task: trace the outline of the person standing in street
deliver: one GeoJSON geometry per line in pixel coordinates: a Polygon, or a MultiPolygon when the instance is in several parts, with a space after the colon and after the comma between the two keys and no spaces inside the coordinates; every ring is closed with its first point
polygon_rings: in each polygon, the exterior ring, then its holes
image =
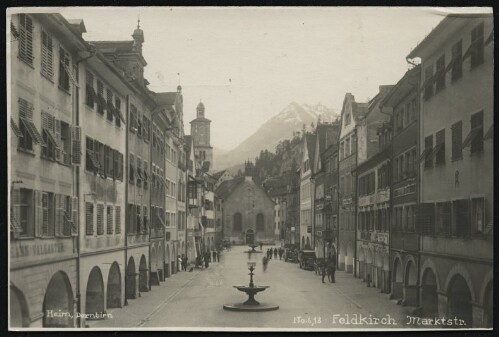
{"type": "Polygon", "coordinates": [[[215,249],[212,254],[213,255],[212,260],[212,262],[216,262],[217,258],[217,253],[215,249]]]}
{"type": "Polygon", "coordinates": [[[277,259],[277,248],[274,248],[274,258],[277,259]]]}
{"type": "Polygon", "coordinates": [[[208,268],[209,266],[210,255],[208,251],[205,254],[204,261],[205,259],[204,264],[205,262],[205,268],[208,268]]]}
{"type": "Polygon", "coordinates": [[[266,256],[264,256],[262,261],[263,269],[264,273],[266,271],[268,263],[268,257],[266,256]]]}
{"type": "MultiPolygon", "coordinates": [[[[325,282],[324,280],[327,272],[327,267],[326,269],[327,262],[325,261],[321,263],[321,269],[322,283],[326,283],[325,282]]],[[[329,278],[329,272],[328,274],[328,280],[329,278]]]]}
{"type": "Polygon", "coordinates": [[[335,260],[331,259],[329,262],[328,274],[328,278],[331,283],[335,283],[335,271],[336,267],[335,260]]]}
{"type": "Polygon", "coordinates": [[[259,243],[260,249],[261,251],[263,247],[263,243],[261,242],[259,243]]]}
{"type": "Polygon", "coordinates": [[[179,255],[177,255],[177,272],[179,272],[181,270],[182,260],[181,256],[179,255]]]}
{"type": "Polygon", "coordinates": [[[220,262],[220,258],[221,250],[218,250],[217,253],[217,262],[220,262]]]}

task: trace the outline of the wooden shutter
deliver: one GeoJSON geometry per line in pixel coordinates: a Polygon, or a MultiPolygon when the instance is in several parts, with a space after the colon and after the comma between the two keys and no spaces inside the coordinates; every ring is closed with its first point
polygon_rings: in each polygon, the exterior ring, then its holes
{"type": "Polygon", "coordinates": [[[79,166],[81,163],[81,127],[79,126],[72,126],[71,129],[71,152],[72,164],[79,166]]]}
{"type": "Polygon", "coordinates": [[[49,233],[49,194],[45,192],[42,192],[41,196],[42,208],[42,223],[41,234],[44,235],[48,235],[49,233]]]}
{"type": "Polygon", "coordinates": [[[21,220],[21,192],[19,188],[13,188],[11,196],[11,217],[10,222],[11,220],[10,229],[15,235],[24,231],[25,233],[26,229],[22,227],[21,220]]]}
{"type": "Polygon", "coordinates": [[[115,234],[120,234],[121,232],[121,208],[120,206],[116,206],[115,209],[115,234]]]}
{"type": "Polygon", "coordinates": [[[59,194],[55,194],[55,235],[57,236],[62,235],[63,231],[64,217],[63,218],[64,213],[64,209],[62,208],[61,210],[61,203],[64,201],[61,201],[62,197],[63,196],[59,194]]]}
{"type": "Polygon", "coordinates": [[[78,218],[79,212],[79,208],[78,197],[72,197],[71,200],[71,218],[72,224],[71,229],[71,233],[74,237],[78,235],[78,228],[79,216],[78,218]]]}
{"type": "Polygon", "coordinates": [[[85,227],[86,235],[92,235],[94,234],[93,211],[93,203],[87,202],[85,204],[85,227]]]}
{"type": "Polygon", "coordinates": [[[37,237],[41,237],[42,235],[43,216],[42,201],[42,192],[40,191],[34,191],[35,197],[35,236],[37,237]]]}
{"type": "Polygon", "coordinates": [[[61,138],[61,121],[54,118],[54,123],[55,139],[57,143],[57,144],[54,145],[56,146],[55,153],[55,157],[56,161],[62,162],[64,159],[63,153],[62,153],[64,149],[62,145],[61,138]]]}

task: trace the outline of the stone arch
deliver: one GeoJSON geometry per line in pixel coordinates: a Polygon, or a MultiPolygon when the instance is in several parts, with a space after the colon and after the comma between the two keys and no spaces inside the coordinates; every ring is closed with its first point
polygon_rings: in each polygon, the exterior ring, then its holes
{"type": "MultiPolygon", "coordinates": [[[[435,281],[436,287],[437,285],[436,291],[440,291],[441,289],[440,282],[437,276],[437,269],[435,264],[432,259],[426,259],[423,263],[421,270],[424,271],[429,268],[432,272],[435,277],[435,281]]],[[[423,284],[423,273],[421,273],[421,284],[423,284]]]]}
{"type": "Polygon", "coordinates": [[[262,213],[258,213],[256,216],[256,231],[265,231],[265,225],[264,214],[262,213]]]}
{"type": "Polygon", "coordinates": [[[488,291],[487,287],[492,284],[493,284],[493,269],[490,269],[484,278],[480,289],[480,304],[484,305],[486,298],[487,300],[486,291],[488,291]]]}
{"type": "Polygon", "coordinates": [[[111,266],[108,276],[107,289],[107,293],[106,295],[107,299],[106,304],[107,302],[107,308],[121,308],[121,272],[118,264],[115,260],[111,266]]]}
{"type": "Polygon", "coordinates": [[[491,328],[493,325],[493,281],[491,278],[487,283],[482,286],[483,290],[482,304],[484,312],[483,317],[482,327],[487,328],[491,328]]]}
{"type": "Polygon", "coordinates": [[[89,275],[86,290],[86,297],[85,314],[93,314],[97,313],[99,314],[104,313],[105,308],[104,305],[104,288],[103,277],[101,271],[99,267],[95,266],[91,271],[89,275]]]}
{"type": "Polygon", "coordinates": [[[10,287],[9,316],[10,326],[15,328],[28,327],[30,326],[30,322],[29,309],[23,292],[16,287],[12,285],[10,287]]]}
{"type": "Polygon", "coordinates": [[[393,281],[398,283],[402,283],[403,281],[403,271],[400,256],[396,256],[394,260],[393,267],[393,281]]]}
{"type": "MultiPolygon", "coordinates": [[[[52,276],[46,289],[43,304],[43,313],[54,312],[67,312],[74,316],[74,301],[72,287],[69,279],[66,273],[62,271],[58,271],[52,276]]],[[[73,327],[73,319],[70,317],[53,317],[55,316],[45,314],[43,318],[43,327],[73,327]]]]}
{"type": "Polygon", "coordinates": [[[438,296],[437,291],[438,285],[438,280],[436,276],[435,271],[432,267],[428,266],[424,270],[423,268],[421,283],[421,300],[422,312],[425,317],[432,317],[438,313],[438,296]]]}
{"type": "Polygon", "coordinates": [[[473,303],[472,296],[472,289],[470,289],[467,281],[463,275],[459,273],[455,273],[449,281],[447,285],[447,299],[448,309],[447,309],[449,317],[456,317],[465,321],[466,325],[469,327],[473,327],[472,303],[473,303]]]}
{"type": "Polygon", "coordinates": [[[404,284],[407,285],[416,285],[418,280],[417,277],[417,269],[415,264],[413,260],[409,260],[406,264],[405,268],[404,279],[404,284]]]}
{"type": "Polygon", "coordinates": [[[133,256],[132,255],[129,259],[126,270],[126,279],[127,277],[126,287],[125,291],[127,300],[128,299],[135,299],[136,297],[136,288],[137,290],[136,277],[137,273],[135,263],[133,256]]]}
{"type": "Polygon", "coordinates": [[[470,276],[466,268],[460,264],[455,264],[452,268],[448,274],[445,284],[444,290],[445,294],[449,292],[449,287],[450,283],[456,275],[461,275],[465,281],[470,292],[472,302],[475,302],[475,295],[472,281],[470,276]]]}
{"type": "Polygon", "coordinates": [[[139,267],[139,291],[144,292],[145,292],[149,291],[148,282],[148,273],[147,260],[145,256],[146,255],[142,255],[140,260],[139,267]]]}
{"type": "Polygon", "coordinates": [[[242,230],[242,215],[240,212],[236,212],[233,216],[233,232],[241,232],[242,230]]]}

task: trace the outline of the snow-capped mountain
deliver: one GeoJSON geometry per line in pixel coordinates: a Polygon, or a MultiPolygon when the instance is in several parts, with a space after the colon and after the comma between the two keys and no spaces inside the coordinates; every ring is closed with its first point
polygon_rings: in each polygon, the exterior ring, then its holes
{"type": "Polygon", "coordinates": [[[225,153],[218,153],[214,150],[214,161],[215,169],[221,169],[233,166],[242,163],[249,158],[253,159],[263,150],[275,151],[275,147],[279,141],[292,138],[294,132],[302,130],[304,125],[307,131],[311,131],[311,124],[316,125],[319,120],[323,122],[332,122],[340,115],[333,109],[325,106],[321,104],[311,105],[292,102],[279,113],[266,122],[253,134],[246,139],[235,148],[225,153]]]}

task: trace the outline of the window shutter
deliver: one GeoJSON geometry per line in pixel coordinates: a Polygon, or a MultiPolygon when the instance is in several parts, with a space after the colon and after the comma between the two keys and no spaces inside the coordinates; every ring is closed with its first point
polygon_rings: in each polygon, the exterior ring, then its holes
{"type": "Polygon", "coordinates": [[[71,145],[72,143],[71,149],[72,151],[71,156],[72,160],[72,164],[79,166],[81,163],[81,127],[79,126],[72,126],[71,129],[71,145]]]}
{"type": "Polygon", "coordinates": [[[71,230],[71,234],[74,236],[78,236],[78,226],[79,216],[78,218],[79,210],[78,197],[72,197],[71,200],[71,219],[72,223],[71,230]]]}
{"type": "Polygon", "coordinates": [[[11,201],[11,222],[10,226],[11,232],[13,232],[16,236],[19,232],[27,230],[21,227],[20,219],[21,213],[21,193],[19,188],[13,188],[12,190],[11,201]]]}
{"type": "Polygon", "coordinates": [[[64,212],[63,214],[64,209],[61,209],[61,200],[62,195],[58,194],[55,194],[55,235],[58,236],[62,234],[63,232],[63,223],[64,217],[63,219],[64,212]]]}
{"type": "Polygon", "coordinates": [[[40,191],[34,191],[35,193],[35,236],[37,237],[41,237],[42,235],[43,216],[42,201],[42,192],[40,191]]]}
{"type": "Polygon", "coordinates": [[[42,194],[42,235],[48,235],[49,233],[49,197],[48,193],[44,192],[42,194]]]}
{"type": "Polygon", "coordinates": [[[56,161],[62,162],[64,158],[63,153],[62,153],[64,149],[62,144],[61,137],[61,121],[54,118],[55,141],[56,139],[57,143],[57,147],[55,151],[55,155],[56,161]]]}
{"type": "Polygon", "coordinates": [[[115,234],[120,234],[121,232],[121,208],[120,206],[116,206],[115,209],[115,234]]]}

